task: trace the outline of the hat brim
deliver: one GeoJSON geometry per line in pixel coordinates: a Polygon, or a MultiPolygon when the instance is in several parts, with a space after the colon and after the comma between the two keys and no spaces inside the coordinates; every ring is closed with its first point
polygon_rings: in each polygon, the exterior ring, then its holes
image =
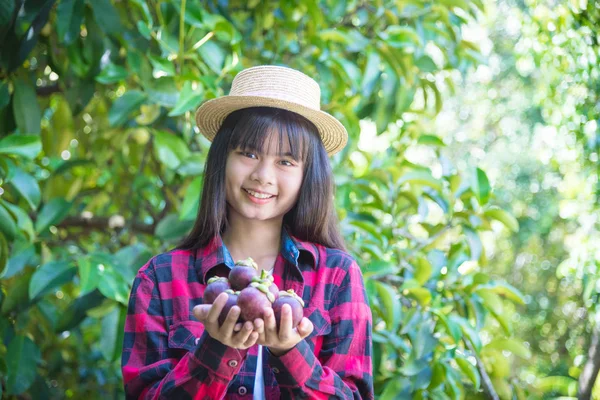
{"type": "Polygon", "coordinates": [[[255,96],[225,96],[210,100],[202,104],[198,109],[195,116],[197,125],[200,131],[208,140],[212,141],[217,133],[226,117],[232,112],[238,110],[253,107],[271,107],[283,109],[296,113],[304,117],[313,123],[318,130],[327,153],[331,156],[343,149],[347,142],[348,136],[346,129],[336,118],[326,112],[309,108],[296,103],[267,97],[255,96]]]}

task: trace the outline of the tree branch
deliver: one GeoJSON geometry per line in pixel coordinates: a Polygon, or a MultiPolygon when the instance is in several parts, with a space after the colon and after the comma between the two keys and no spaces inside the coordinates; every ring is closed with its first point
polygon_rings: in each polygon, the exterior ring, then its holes
{"type": "Polygon", "coordinates": [[[472,345],[468,340],[463,337],[463,341],[474,357],[475,357],[478,371],[479,371],[481,378],[483,390],[487,397],[493,400],[499,400],[499,397],[494,388],[490,378],[481,359],[478,356],[475,350],[472,345]]]}
{"type": "MultiPolygon", "coordinates": [[[[119,229],[123,227],[119,218],[121,216],[115,216],[111,217],[93,217],[89,218],[83,217],[67,217],[56,227],[61,228],[78,227],[87,228],[93,230],[100,230],[119,229]]],[[[154,234],[155,226],[156,223],[152,224],[146,224],[135,221],[130,224],[130,229],[136,232],[148,234],[154,234]]]]}
{"type": "Polygon", "coordinates": [[[591,398],[591,394],[600,369],[600,326],[597,324],[594,328],[590,345],[588,352],[588,359],[582,370],[579,380],[579,390],[577,396],[578,400],[588,400],[591,398]]]}

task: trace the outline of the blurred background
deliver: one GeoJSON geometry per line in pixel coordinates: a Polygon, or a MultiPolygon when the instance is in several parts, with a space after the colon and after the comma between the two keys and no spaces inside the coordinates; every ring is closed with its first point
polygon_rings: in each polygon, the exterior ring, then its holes
{"type": "Polygon", "coordinates": [[[303,71],[321,83],[323,109],[339,118],[350,132],[349,145],[332,159],[336,178],[336,202],[346,242],[361,266],[374,316],[374,379],[377,399],[600,399],[600,384],[595,384],[600,364],[600,210],[599,155],[600,146],[599,5],[596,1],[504,0],[371,0],[243,1],[129,0],[0,0],[0,396],[4,399],[124,398],[120,366],[123,326],[129,292],[136,271],[152,256],[169,250],[190,229],[198,207],[203,165],[209,144],[194,127],[194,110],[205,100],[227,94],[233,78],[241,69],[260,64],[281,64],[303,71]]]}

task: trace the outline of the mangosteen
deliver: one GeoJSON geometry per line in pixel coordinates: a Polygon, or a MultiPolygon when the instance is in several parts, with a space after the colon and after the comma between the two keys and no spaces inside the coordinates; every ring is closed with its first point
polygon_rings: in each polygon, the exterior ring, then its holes
{"type": "Polygon", "coordinates": [[[230,286],[227,278],[221,277],[213,277],[208,280],[207,285],[204,291],[203,296],[203,302],[206,304],[213,304],[214,300],[218,297],[218,295],[230,288],[230,286]]]}
{"type": "Polygon", "coordinates": [[[301,321],[303,317],[303,311],[304,303],[302,299],[295,293],[293,289],[289,289],[288,291],[280,291],[278,299],[274,302],[272,306],[278,329],[280,325],[282,310],[282,306],[285,304],[289,304],[291,308],[292,322],[292,328],[295,328],[301,321]]]}
{"type": "Polygon", "coordinates": [[[272,294],[273,294],[276,300],[279,296],[279,289],[277,286],[274,282],[274,277],[265,270],[262,270],[260,276],[258,277],[253,278],[252,282],[256,282],[263,285],[267,287],[272,294]]]}
{"type": "MultiPolygon", "coordinates": [[[[231,308],[235,305],[237,305],[238,299],[240,292],[235,292],[230,289],[224,291],[228,294],[228,298],[218,318],[219,326],[223,325],[231,308]]],[[[238,322],[242,322],[238,316],[238,322]]]]}
{"type": "Polygon", "coordinates": [[[246,258],[248,259],[238,261],[235,265],[231,270],[229,274],[229,281],[231,288],[235,290],[240,291],[246,288],[252,281],[252,279],[258,276],[258,267],[256,263],[250,258],[246,258]]]}
{"type": "Polygon", "coordinates": [[[246,321],[253,321],[257,318],[264,318],[264,308],[270,307],[275,299],[273,295],[266,286],[254,281],[251,285],[241,291],[238,297],[238,305],[241,310],[241,317],[246,321]]]}

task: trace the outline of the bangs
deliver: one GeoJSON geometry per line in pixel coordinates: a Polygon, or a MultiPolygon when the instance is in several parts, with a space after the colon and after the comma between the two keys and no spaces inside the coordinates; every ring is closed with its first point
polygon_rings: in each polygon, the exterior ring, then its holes
{"type": "Polygon", "coordinates": [[[239,148],[245,151],[250,151],[262,154],[268,154],[276,149],[270,149],[277,134],[279,146],[275,154],[288,154],[296,161],[305,162],[309,153],[309,149],[311,142],[311,135],[319,137],[317,127],[305,118],[295,113],[277,108],[265,107],[255,107],[235,111],[237,122],[232,132],[228,148],[228,152],[239,148]]]}

